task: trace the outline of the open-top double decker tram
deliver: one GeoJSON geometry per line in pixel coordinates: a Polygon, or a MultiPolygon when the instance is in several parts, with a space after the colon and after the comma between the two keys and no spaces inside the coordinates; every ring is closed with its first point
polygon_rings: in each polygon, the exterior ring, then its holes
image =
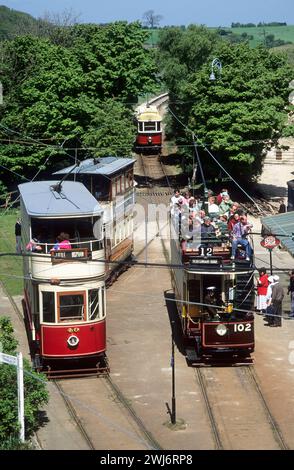
{"type": "Polygon", "coordinates": [[[228,236],[204,235],[201,230],[200,221],[196,221],[193,226],[185,226],[184,218],[175,213],[171,218],[171,248],[172,280],[178,313],[180,316],[187,359],[190,363],[200,364],[252,362],[249,355],[254,351],[254,316],[252,312],[254,301],[254,269],[253,254],[247,259],[239,246],[235,259],[231,259],[231,242],[228,236]]]}
{"type": "Polygon", "coordinates": [[[38,181],[19,185],[21,200],[22,234],[22,244],[24,251],[24,294],[23,309],[32,358],[36,368],[40,370],[61,372],[89,370],[106,372],[107,368],[105,353],[106,349],[106,325],[105,272],[103,230],[103,209],[81,182],[38,181]]]}

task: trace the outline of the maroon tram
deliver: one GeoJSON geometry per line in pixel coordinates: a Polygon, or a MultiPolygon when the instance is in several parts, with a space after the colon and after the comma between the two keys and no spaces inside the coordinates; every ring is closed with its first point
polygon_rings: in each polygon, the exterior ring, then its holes
{"type": "Polygon", "coordinates": [[[191,232],[191,227],[184,228],[184,216],[181,221],[176,213],[171,217],[171,258],[173,267],[172,272],[172,280],[178,313],[181,321],[184,342],[186,350],[187,360],[197,364],[218,361],[232,362],[250,361],[250,355],[254,350],[254,316],[252,312],[254,303],[254,269],[253,254],[249,259],[244,257],[241,247],[235,259],[231,259],[231,243],[228,237],[204,235],[201,231],[200,220],[191,232]],[[218,294],[215,296],[209,294],[212,290],[218,294]]]}
{"type": "Polygon", "coordinates": [[[162,143],[162,118],[156,106],[147,104],[143,106],[139,107],[136,118],[137,122],[137,126],[136,149],[139,154],[140,153],[148,152],[149,153],[161,153],[162,143]]]}
{"type": "Polygon", "coordinates": [[[78,182],[39,181],[19,185],[21,200],[22,232],[22,245],[27,251],[24,257],[24,294],[23,309],[33,361],[37,369],[54,370],[92,368],[96,370],[106,370],[106,318],[104,245],[103,234],[103,210],[84,185],[78,182]],[[69,242],[66,247],[56,246],[56,239],[61,232],[68,233],[69,242]]]}

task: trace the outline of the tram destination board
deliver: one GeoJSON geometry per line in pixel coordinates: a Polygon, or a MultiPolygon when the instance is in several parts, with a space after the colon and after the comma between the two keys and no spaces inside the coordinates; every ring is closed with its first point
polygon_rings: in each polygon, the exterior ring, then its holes
{"type": "Polygon", "coordinates": [[[69,259],[79,261],[87,261],[88,259],[88,249],[75,249],[73,250],[61,250],[51,251],[51,257],[52,263],[56,263],[65,262],[69,260],[69,259]]]}
{"type": "Polygon", "coordinates": [[[192,258],[194,259],[190,259],[189,261],[191,265],[206,264],[211,264],[215,265],[219,264],[219,259],[213,258],[192,258]]]}

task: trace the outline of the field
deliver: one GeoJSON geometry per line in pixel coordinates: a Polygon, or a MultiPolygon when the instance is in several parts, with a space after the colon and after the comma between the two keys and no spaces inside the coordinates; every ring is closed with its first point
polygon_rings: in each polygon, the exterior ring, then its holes
{"type": "MultiPolygon", "coordinates": [[[[21,295],[23,287],[22,270],[22,257],[6,256],[4,257],[0,257],[0,278],[11,295],[21,295]]],[[[15,242],[14,227],[18,215],[17,211],[11,211],[5,214],[0,213],[0,253],[8,252],[11,253],[15,253],[15,242]]]]}
{"type": "MultiPolygon", "coordinates": [[[[292,42],[294,45],[294,25],[290,25],[286,26],[274,26],[244,27],[236,28],[222,27],[220,28],[229,31],[240,36],[243,32],[253,36],[253,38],[250,42],[250,45],[254,47],[259,44],[263,44],[265,36],[268,35],[273,34],[276,40],[279,39],[283,40],[287,42],[292,42]]],[[[156,29],[150,29],[150,36],[147,45],[151,47],[157,45],[160,28],[156,29]]],[[[215,30],[218,28],[214,27],[209,29],[215,30]]]]}

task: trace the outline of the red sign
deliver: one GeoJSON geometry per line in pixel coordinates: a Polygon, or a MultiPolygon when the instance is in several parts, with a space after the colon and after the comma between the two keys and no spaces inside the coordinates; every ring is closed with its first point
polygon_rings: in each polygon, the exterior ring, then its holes
{"type": "Polygon", "coordinates": [[[273,249],[280,244],[280,240],[276,238],[276,237],[272,235],[269,235],[265,237],[264,238],[260,243],[262,247],[269,249],[273,249]]]}

